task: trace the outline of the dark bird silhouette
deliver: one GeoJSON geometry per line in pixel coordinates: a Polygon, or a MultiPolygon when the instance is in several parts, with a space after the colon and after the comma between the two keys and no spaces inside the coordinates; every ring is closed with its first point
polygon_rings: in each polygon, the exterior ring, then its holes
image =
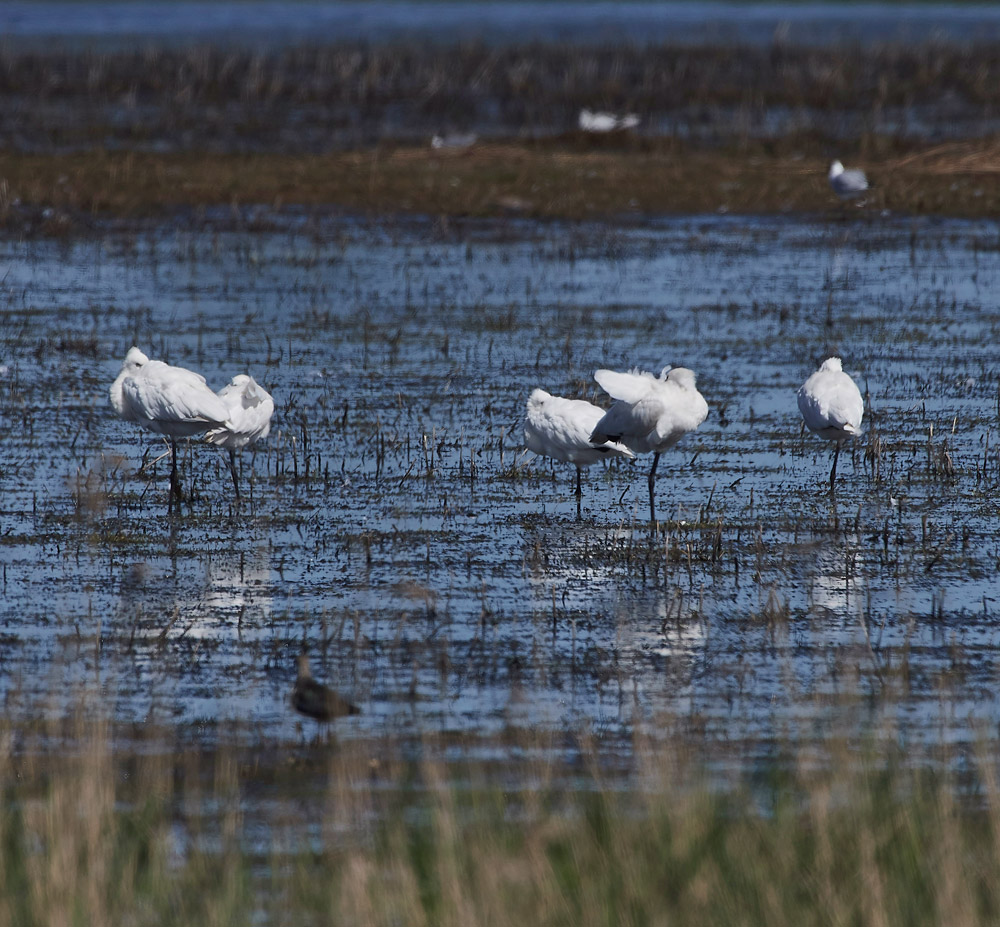
{"type": "Polygon", "coordinates": [[[298,656],[298,674],[292,693],[292,705],[298,711],[321,722],[327,722],[341,716],[360,714],[360,709],[326,686],[312,678],[308,655],[303,653],[298,656]]]}

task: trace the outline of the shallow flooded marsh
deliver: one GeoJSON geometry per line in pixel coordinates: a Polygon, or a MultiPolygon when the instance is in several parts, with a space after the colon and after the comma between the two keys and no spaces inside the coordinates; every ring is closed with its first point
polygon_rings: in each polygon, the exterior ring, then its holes
{"type": "Polygon", "coordinates": [[[994,222],[688,217],[632,225],[348,220],[341,217],[258,211],[144,225],[98,224],[87,238],[0,243],[0,352],[2,657],[0,691],[11,720],[59,716],[94,687],[116,722],[155,722],[196,741],[287,742],[302,736],[288,701],[298,650],[309,647],[316,675],[357,700],[364,714],[337,723],[339,739],[446,735],[482,743],[521,731],[589,730],[629,751],[632,735],[679,735],[719,767],[740,768],[784,745],[890,729],[913,748],[990,737],[1000,716],[996,687],[998,537],[995,528],[1000,467],[996,352],[1000,231],[994,222]],[[710,407],[709,419],[659,463],[657,530],[647,525],[646,458],[585,472],[582,519],[577,520],[573,467],[532,458],[521,450],[520,420],[532,387],[608,404],[591,376],[598,367],[659,369],[666,364],[691,366],[710,407]],[[237,510],[223,452],[196,444],[184,449],[182,478],[191,501],[170,515],[164,443],[115,417],[106,391],[132,343],[152,356],[202,372],[214,388],[247,371],[272,392],[278,408],[271,436],[241,462],[247,502],[237,510]],[[835,497],[827,485],[833,447],[801,429],[794,390],[830,354],[838,354],[866,397],[865,436],[841,456],[835,497]]]}

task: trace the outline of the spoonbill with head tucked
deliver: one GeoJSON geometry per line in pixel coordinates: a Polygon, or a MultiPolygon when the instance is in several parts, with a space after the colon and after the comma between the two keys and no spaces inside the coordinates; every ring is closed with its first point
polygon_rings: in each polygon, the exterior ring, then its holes
{"type": "Polygon", "coordinates": [[[828,181],[835,195],[844,202],[861,196],[868,191],[871,186],[864,172],[858,169],[845,169],[839,160],[835,160],[831,164],[828,175],[828,181]]]}
{"type": "Polygon", "coordinates": [[[241,499],[236,463],[236,453],[246,447],[251,446],[269,434],[271,419],[275,408],[272,396],[249,375],[239,374],[216,394],[225,405],[228,417],[225,423],[206,432],[205,441],[228,450],[228,459],[237,501],[241,499]]]}
{"type": "Polygon", "coordinates": [[[696,376],[689,368],[664,368],[658,378],[651,373],[635,369],[627,373],[603,369],[594,372],[596,381],[616,401],[594,428],[590,438],[592,443],[619,442],[636,453],[652,452],[654,457],[648,480],[651,523],[656,524],[654,495],[655,475],[660,455],[679,441],[685,434],[698,428],[708,415],[708,405],[696,386],[696,376]]]}
{"type": "Polygon", "coordinates": [[[207,385],[204,377],[190,370],[150,359],[137,347],[133,346],[127,354],[120,373],[110,387],[110,400],[115,410],[122,418],[168,438],[171,446],[171,500],[181,498],[181,488],[177,473],[177,439],[193,437],[226,424],[229,413],[226,405],[207,385]]]}
{"type": "Polygon", "coordinates": [[[606,411],[590,402],[553,396],[543,389],[535,389],[528,398],[523,428],[526,447],[537,454],[576,465],[576,479],[577,513],[580,517],[582,492],[581,481],[581,468],[589,466],[600,460],[616,456],[634,458],[634,453],[623,445],[610,440],[594,445],[589,438],[606,411]]]}
{"type": "Polygon", "coordinates": [[[831,493],[834,489],[836,472],[840,448],[844,442],[860,434],[864,405],[859,389],[850,376],[843,371],[841,358],[831,357],[824,361],[819,368],[803,384],[797,392],[798,407],[807,427],[824,438],[835,442],[835,450],[830,477],[831,493]]]}

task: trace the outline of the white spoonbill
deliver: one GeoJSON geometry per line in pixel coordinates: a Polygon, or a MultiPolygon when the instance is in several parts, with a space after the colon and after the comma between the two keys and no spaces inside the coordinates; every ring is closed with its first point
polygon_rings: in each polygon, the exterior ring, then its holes
{"type": "Polygon", "coordinates": [[[797,392],[798,407],[807,427],[824,438],[835,442],[835,450],[830,477],[831,492],[833,491],[839,453],[842,443],[859,435],[863,416],[863,399],[857,386],[849,375],[843,372],[841,358],[831,357],[824,361],[816,372],[809,376],[797,392]]]}
{"type": "Polygon", "coordinates": [[[216,394],[226,407],[228,415],[226,423],[205,433],[205,440],[229,451],[229,466],[234,484],[237,503],[241,499],[236,464],[236,453],[246,447],[251,446],[269,434],[271,419],[275,408],[272,396],[249,375],[239,374],[216,394]]]}
{"type": "Polygon", "coordinates": [[[619,456],[634,459],[634,453],[623,445],[610,440],[596,445],[591,443],[590,437],[595,427],[605,414],[605,410],[589,402],[553,396],[543,389],[535,389],[528,398],[523,428],[526,448],[540,455],[576,465],[576,490],[578,514],[580,514],[581,484],[581,468],[589,466],[601,459],[619,456]]]}
{"type": "Polygon", "coordinates": [[[590,133],[601,134],[630,129],[637,127],[640,123],[640,117],[636,114],[619,115],[608,112],[592,111],[584,107],[580,112],[578,118],[578,126],[581,131],[590,133]]]}
{"type": "Polygon", "coordinates": [[[648,480],[651,522],[655,523],[654,485],[657,466],[661,454],[679,441],[685,434],[698,428],[708,415],[708,405],[696,386],[696,376],[689,368],[664,368],[658,378],[651,373],[634,369],[628,373],[602,369],[595,372],[595,380],[616,401],[595,427],[590,437],[591,442],[619,441],[635,453],[653,452],[654,457],[648,480]]]}
{"type": "Polygon", "coordinates": [[[861,196],[870,189],[870,184],[863,170],[855,169],[845,169],[839,160],[835,160],[831,164],[828,175],[828,180],[832,190],[840,200],[847,201],[861,196]]]}
{"type": "Polygon", "coordinates": [[[120,373],[109,389],[111,404],[122,418],[168,438],[171,446],[171,498],[181,498],[181,488],[177,475],[177,439],[195,436],[225,424],[229,414],[226,405],[207,385],[204,377],[185,368],[173,366],[157,360],[151,360],[137,347],[133,346],[127,354],[120,373]]]}

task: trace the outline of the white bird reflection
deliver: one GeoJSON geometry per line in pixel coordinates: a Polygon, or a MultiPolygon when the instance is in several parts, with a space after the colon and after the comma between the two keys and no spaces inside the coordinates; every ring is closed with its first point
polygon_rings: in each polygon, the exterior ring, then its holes
{"type": "Polygon", "coordinates": [[[201,603],[204,609],[215,615],[216,622],[222,618],[236,618],[252,626],[260,626],[270,618],[272,607],[272,582],[271,553],[269,545],[261,545],[252,550],[212,557],[209,563],[207,587],[201,603]]]}
{"type": "Polygon", "coordinates": [[[863,566],[863,556],[856,543],[848,539],[842,544],[816,543],[815,548],[815,564],[809,583],[809,609],[822,613],[834,614],[843,618],[856,617],[858,610],[862,605],[867,586],[863,566]]]}

